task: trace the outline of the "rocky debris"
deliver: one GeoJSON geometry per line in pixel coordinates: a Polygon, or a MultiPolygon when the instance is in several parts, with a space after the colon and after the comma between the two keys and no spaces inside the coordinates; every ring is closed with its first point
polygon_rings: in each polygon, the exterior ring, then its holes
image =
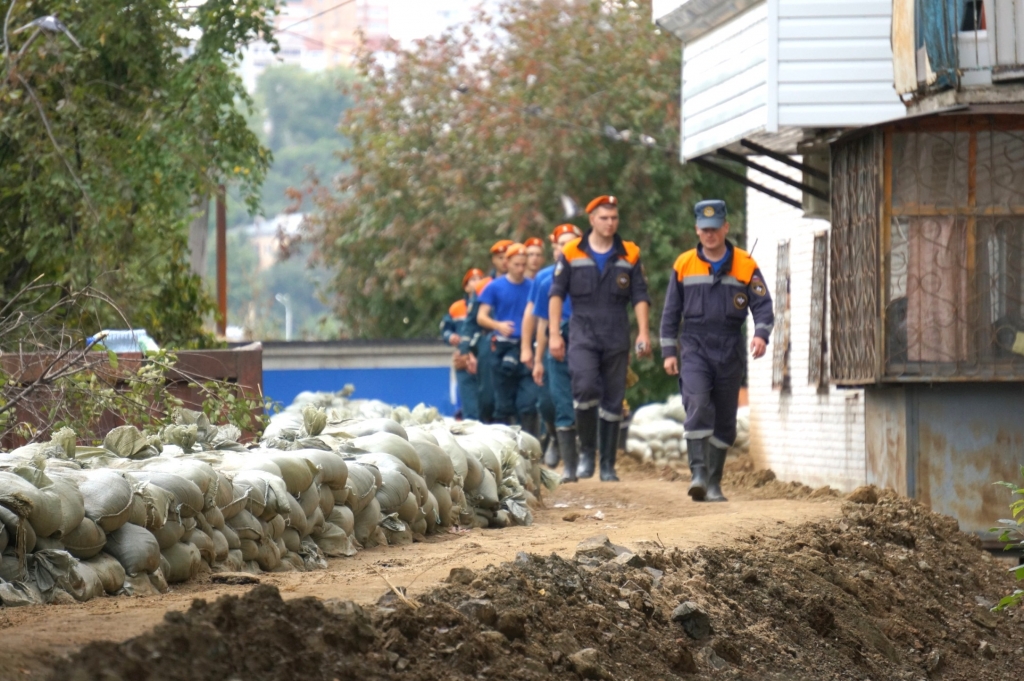
{"type": "Polygon", "coordinates": [[[248,573],[226,572],[216,573],[211,575],[211,582],[215,584],[236,585],[257,585],[261,583],[260,577],[248,573]]]}
{"type": "Polygon", "coordinates": [[[878,496],[877,489],[873,486],[862,486],[857,488],[846,497],[848,501],[861,504],[877,504],[878,500],[878,496]]]}
{"type": "Polygon", "coordinates": [[[600,681],[613,678],[605,670],[601,664],[599,651],[593,648],[585,648],[569,656],[571,668],[584,679],[591,679],[600,681]]]}
{"type": "Polygon", "coordinates": [[[695,640],[701,640],[711,635],[712,629],[708,614],[692,601],[688,601],[681,604],[674,609],[671,616],[671,620],[681,625],[688,636],[695,640]]]}
{"type": "Polygon", "coordinates": [[[470,585],[476,578],[476,573],[471,569],[463,567],[454,567],[449,574],[445,581],[450,584],[455,584],[470,585]]]}
{"type": "MultiPolygon", "coordinates": [[[[1024,610],[993,614],[984,607],[1014,588],[1013,578],[951,520],[888,492],[879,492],[877,505],[843,504],[842,517],[760,535],[727,546],[640,552],[644,568],[616,564],[616,558],[574,560],[524,555],[511,562],[458,577],[417,598],[418,609],[399,602],[363,609],[345,601],[282,600],[275,588],[265,585],[209,603],[197,599],[188,611],[168,613],[165,623],[129,641],[94,643],[54,665],[53,680],[221,681],[232,678],[272,681],[286,675],[306,681],[359,678],[387,681],[563,681],[576,678],[653,680],[676,678],[871,681],[998,681],[1019,676],[1018,663],[1024,652],[1024,610]],[[685,603],[690,620],[698,609],[706,615],[710,633],[696,642],[671,615],[685,603]]],[[[615,546],[605,537],[593,543],[606,549],[615,546]]]]}

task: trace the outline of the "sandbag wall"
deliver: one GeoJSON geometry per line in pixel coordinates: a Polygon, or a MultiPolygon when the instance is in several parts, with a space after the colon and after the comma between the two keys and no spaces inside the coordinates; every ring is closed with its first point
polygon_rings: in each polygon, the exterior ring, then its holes
{"type": "Polygon", "coordinates": [[[552,488],[558,481],[539,465],[540,444],[530,435],[505,426],[446,422],[425,406],[410,410],[329,394],[304,394],[304,398],[275,416],[261,443],[242,446],[237,427],[212,425],[204,415],[182,409],[158,435],[147,435],[128,425],[109,432],[102,447],[76,447],[74,433],[63,429],[48,443],[31,445],[0,455],[0,603],[7,607],[70,598],[82,601],[105,594],[148,595],[167,591],[168,585],[187,581],[208,570],[256,572],[325,569],[327,557],[352,556],[361,548],[408,543],[454,526],[499,527],[532,522],[531,508],[545,486],[552,488]]]}
{"type": "MultiPolygon", "coordinates": [[[[646,462],[664,463],[686,459],[685,425],[686,414],[680,395],[673,395],[664,403],[652,403],[639,408],[632,417],[629,427],[626,448],[627,453],[636,459],[646,462]]],[[[740,407],[737,416],[737,438],[729,454],[739,455],[748,453],[750,437],[749,428],[749,407],[740,407]]]]}

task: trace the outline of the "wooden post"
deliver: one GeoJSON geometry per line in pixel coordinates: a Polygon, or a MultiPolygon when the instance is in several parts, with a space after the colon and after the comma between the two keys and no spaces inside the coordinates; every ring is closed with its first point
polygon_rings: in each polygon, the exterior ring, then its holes
{"type": "Polygon", "coordinates": [[[225,336],[227,323],[227,269],[226,246],[226,194],[224,185],[219,185],[216,199],[217,285],[218,312],[217,329],[218,335],[225,336]]]}

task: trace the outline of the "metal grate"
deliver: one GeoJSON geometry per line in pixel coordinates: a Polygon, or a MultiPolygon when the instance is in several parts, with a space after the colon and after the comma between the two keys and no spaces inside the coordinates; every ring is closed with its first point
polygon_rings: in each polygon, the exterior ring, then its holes
{"type": "Polygon", "coordinates": [[[813,247],[811,297],[810,336],[808,370],[808,384],[819,387],[827,386],[828,378],[826,359],[827,345],[824,338],[826,323],[826,292],[828,245],[828,232],[820,232],[815,235],[813,247]]]}
{"type": "Polygon", "coordinates": [[[909,380],[1003,380],[1024,378],[1024,131],[975,126],[957,129],[898,132],[892,135],[892,203],[885,278],[885,376],[909,380]]]}
{"type": "Polygon", "coordinates": [[[788,392],[791,387],[789,362],[790,352],[790,240],[779,241],[777,255],[775,303],[775,323],[773,343],[773,388],[788,392]]]}
{"type": "Polygon", "coordinates": [[[874,133],[836,144],[832,156],[832,221],[830,260],[830,370],[832,381],[841,384],[863,384],[875,382],[878,374],[877,330],[878,326],[878,228],[879,224],[882,144],[880,134],[874,133]]]}

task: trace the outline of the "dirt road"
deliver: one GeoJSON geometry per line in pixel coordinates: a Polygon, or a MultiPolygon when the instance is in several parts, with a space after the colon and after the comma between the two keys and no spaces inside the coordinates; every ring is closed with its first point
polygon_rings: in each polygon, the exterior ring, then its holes
{"type": "MultiPolygon", "coordinates": [[[[568,558],[582,539],[604,533],[615,542],[635,549],[658,542],[671,548],[726,544],[753,534],[770,535],[788,526],[837,514],[839,500],[763,500],[735,491],[730,502],[722,504],[696,504],[687,500],[684,481],[669,482],[635,471],[616,486],[589,481],[563,487],[546,499],[547,508],[536,513],[534,526],[496,530],[477,530],[431,538],[428,542],[401,547],[384,547],[363,551],[353,558],[331,560],[329,570],[306,573],[278,573],[261,575],[263,583],[276,585],[285,597],[311,596],[349,599],[362,603],[375,602],[387,589],[382,574],[395,585],[407,587],[411,594],[418,594],[442,581],[456,565],[477,568],[510,560],[520,551],[543,555],[555,553],[568,558]]],[[[55,605],[0,611],[0,680],[32,678],[44,672],[46,661],[96,639],[120,641],[142,633],[163,619],[165,612],[187,609],[194,598],[213,600],[224,593],[241,593],[251,587],[213,585],[207,577],[174,589],[162,596],[147,598],[107,597],[76,605],[55,605]]]]}

